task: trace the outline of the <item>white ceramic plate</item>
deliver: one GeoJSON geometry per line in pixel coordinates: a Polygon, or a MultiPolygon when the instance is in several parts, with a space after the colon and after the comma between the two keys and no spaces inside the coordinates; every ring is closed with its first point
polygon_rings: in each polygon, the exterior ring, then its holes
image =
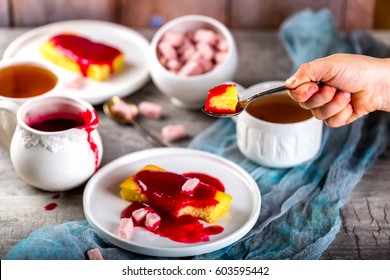
{"type": "Polygon", "coordinates": [[[255,181],[246,171],[236,164],[226,159],[206,152],[184,148],[154,148],[126,155],[113,161],[102,168],[90,179],[86,186],[83,198],[84,212],[89,224],[111,243],[124,249],[142,254],[164,257],[178,257],[198,255],[220,249],[240,239],[253,227],[260,213],[261,198],[259,189],[255,181]],[[128,241],[118,237],[117,233],[120,222],[120,212],[128,206],[129,202],[125,201],[120,197],[118,184],[135,172],[148,164],[153,164],[175,173],[196,172],[202,172],[217,178],[224,184],[226,193],[232,195],[231,209],[213,224],[224,227],[224,231],[217,235],[210,236],[210,241],[192,244],[181,243],[172,241],[170,239],[161,237],[140,227],[135,228],[132,238],[128,241]]]}
{"type": "Polygon", "coordinates": [[[89,20],[74,20],[54,23],[42,26],[31,30],[23,34],[12,42],[4,52],[3,59],[11,58],[35,60],[46,63],[52,67],[60,76],[65,83],[69,83],[80,75],[67,70],[53,64],[46,60],[39,52],[39,46],[52,36],[64,32],[72,32],[88,38],[92,40],[110,45],[119,49],[124,53],[126,65],[123,71],[112,76],[109,80],[102,82],[86,79],[86,85],[80,89],[65,88],[64,94],[81,98],[93,104],[100,104],[112,96],[117,95],[122,97],[133,93],[143,86],[149,79],[149,74],[147,62],[147,52],[149,48],[149,42],[143,35],[129,28],[116,24],[108,22],[89,20]]]}

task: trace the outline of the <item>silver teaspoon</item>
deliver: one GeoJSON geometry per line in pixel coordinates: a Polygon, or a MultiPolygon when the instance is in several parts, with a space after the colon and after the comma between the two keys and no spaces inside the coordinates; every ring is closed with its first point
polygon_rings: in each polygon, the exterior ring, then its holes
{"type": "Polygon", "coordinates": [[[122,100],[119,96],[115,96],[113,97],[103,104],[103,110],[106,115],[107,116],[114,120],[123,124],[130,124],[142,134],[149,143],[157,147],[167,147],[167,145],[166,145],[144,128],[136,121],[136,117],[138,114],[138,109],[137,105],[131,102],[122,100]],[[134,115],[131,119],[125,118],[116,112],[112,108],[116,103],[123,102],[121,101],[128,103],[127,104],[131,104],[134,115]]]}
{"type": "MultiPolygon", "coordinates": [[[[282,92],[289,90],[290,89],[284,86],[279,86],[281,87],[272,88],[256,94],[248,98],[243,100],[239,100],[236,106],[236,108],[234,112],[228,113],[217,113],[206,110],[204,106],[201,109],[203,112],[210,116],[218,118],[226,118],[235,116],[243,112],[247,105],[252,101],[258,98],[277,93],[282,92]]],[[[321,82],[316,82],[317,85],[320,86],[321,82]]]]}

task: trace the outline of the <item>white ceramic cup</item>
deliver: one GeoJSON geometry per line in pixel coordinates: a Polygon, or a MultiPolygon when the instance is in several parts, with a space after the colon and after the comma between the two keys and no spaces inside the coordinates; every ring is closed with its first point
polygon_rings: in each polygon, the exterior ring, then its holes
{"type": "MultiPolygon", "coordinates": [[[[40,67],[45,69],[51,72],[57,79],[55,86],[51,89],[36,96],[32,97],[18,98],[3,96],[0,89],[0,102],[1,106],[0,111],[0,142],[5,148],[9,149],[10,137],[13,133],[16,127],[16,122],[15,115],[10,113],[3,108],[17,108],[27,101],[39,96],[52,95],[57,94],[61,94],[63,90],[63,84],[59,77],[52,68],[47,65],[43,63],[32,60],[18,59],[8,59],[0,61],[0,70],[17,65],[30,65],[40,67]]],[[[29,82],[34,83],[34,80],[29,82]]]]}
{"type": "Polygon", "coordinates": [[[10,147],[10,155],[13,166],[20,177],[30,185],[43,190],[56,192],[69,190],[78,186],[87,180],[97,169],[102,159],[103,149],[101,138],[96,128],[99,122],[95,109],[88,103],[80,99],[62,96],[51,96],[47,95],[31,99],[19,107],[11,102],[5,101],[0,104],[1,108],[16,116],[17,126],[16,131],[7,137],[13,139],[6,145],[10,147]],[[50,128],[40,129],[38,125],[50,121],[50,128]],[[68,121],[77,120],[73,125],[62,125],[68,121]],[[59,125],[63,127],[58,129],[59,125]]]}
{"type": "Polygon", "coordinates": [[[238,57],[236,43],[231,33],[225,25],[218,21],[210,17],[199,15],[186,15],[172,20],[163,25],[155,34],[152,39],[150,47],[149,62],[149,68],[152,80],[161,92],[166,95],[175,106],[188,109],[197,109],[201,108],[207,98],[208,90],[213,87],[224,82],[224,81],[233,79],[235,73],[238,65],[238,57]],[[210,71],[203,74],[192,76],[180,76],[166,69],[160,62],[157,53],[158,44],[165,33],[169,31],[178,32],[186,32],[196,30],[200,28],[204,28],[212,30],[224,37],[228,44],[227,56],[223,62],[210,71]]]}
{"type": "MultiPolygon", "coordinates": [[[[286,168],[295,166],[314,158],[320,150],[322,135],[323,122],[312,116],[302,121],[290,123],[273,123],[259,119],[244,110],[237,118],[237,144],[242,154],[252,161],[264,166],[276,168],[286,168]]],[[[247,98],[257,93],[270,88],[283,85],[284,81],[270,81],[252,86],[240,94],[241,99],[247,98]]]]}

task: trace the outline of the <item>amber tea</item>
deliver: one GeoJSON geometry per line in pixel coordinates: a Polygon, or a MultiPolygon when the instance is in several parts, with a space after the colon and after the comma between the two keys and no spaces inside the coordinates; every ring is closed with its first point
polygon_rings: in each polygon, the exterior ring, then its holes
{"type": "Polygon", "coordinates": [[[286,94],[277,94],[275,95],[267,96],[253,101],[245,108],[248,113],[256,118],[269,122],[276,123],[291,123],[300,122],[308,119],[312,117],[311,111],[303,109],[298,103],[293,100],[286,94]]]}
{"type": "Polygon", "coordinates": [[[49,91],[55,87],[58,81],[57,77],[50,71],[42,67],[36,66],[32,64],[17,64],[15,65],[7,66],[1,69],[0,70],[0,96],[3,96],[13,98],[25,98],[32,97],[40,95],[49,91]]]}

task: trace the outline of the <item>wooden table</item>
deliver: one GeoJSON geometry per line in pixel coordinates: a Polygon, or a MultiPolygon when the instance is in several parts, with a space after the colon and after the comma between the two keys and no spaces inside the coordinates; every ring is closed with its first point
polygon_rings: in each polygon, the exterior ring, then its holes
{"type": "MultiPolygon", "coordinates": [[[[369,169],[351,194],[347,202],[341,211],[342,227],[337,237],[322,256],[323,259],[390,259],[390,148],[386,153],[369,169]]],[[[41,227],[60,224],[64,222],[84,219],[82,204],[83,187],[66,192],[58,199],[53,199],[53,193],[40,191],[27,185],[18,177],[11,164],[8,151],[0,146],[0,257],[2,257],[20,240],[27,237],[32,231],[41,227]],[[54,201],[59,206],[52,211],[44,211],[44,206],[54,201]]],[[[279,40],[276,32],[254,31],[234,31],[239,50],[239,67],[235,80],[246,87],[262,81],[277,80],[284,80],[288,75],[291,65],[287,55],[279,40]]],[[[173,144],[184,148],[192,137],[210,125],[215,120],[206,116],[199,111],[188,111],[174,107],[162,93],[150,82],[135,94],[130,95],[129,99],[138,102],[145,100],[153,101],[162,104],[165,116],[161,121],[141,120],[142,124],[158,136],[163,125],[174,123],[182,123],[188,130],[190,135],[188,139],[173,144]]],[[[131,127],[117,124],[103,115],[101,106],[96,106],[101,122],[99,129],[104,145],[103,165],[122,155],[152,147],[131,127]]],[[[11,41],[28,29],[14,29],[0,28],[0,57],[11,41]]],[[[374,36],[390,45],[390,32],[374,32],[374,36]]],[[[141,31],[149,38],[153,35],[149,29],[141,31]]]]}

